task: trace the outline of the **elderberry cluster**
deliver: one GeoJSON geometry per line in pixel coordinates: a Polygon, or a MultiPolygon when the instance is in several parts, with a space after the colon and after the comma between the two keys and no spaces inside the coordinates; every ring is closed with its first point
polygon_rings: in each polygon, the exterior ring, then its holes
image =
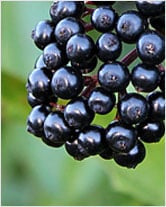
{"type": "Polygon", "coordinates": [[[126,4],[126,2],[104,1],[54,1],[49,9],[50,19],[40,21],[36,26],[32,32],[32,38],[35,44],[42,52],[35,62],[34,68],[28,77],[26,85],[28,102],[32,109],[27,120],[27,131],[39,138],[46,144],[53,147],[59,147],[64,146],[67,153],[77,160],[82,160],[90,156],[98,155],[104,159],[112,159],[118,164],[130,168],[136,167],[145,157],[146,151],[144,143],[152,143],[159,142],[164,134],[165,128],[164,124],[165,112],[165,71],[162,65],[165,57],[165,43],[164,39],[165,21],[165,1],[137,1],[133,3],[136,9],[125,11],[120,14],[114,8],[116,4],[126,4]],[[105,115],[110,113],[110,123],[105,127],[93,123],[96,114],[105,115]],[[128,43],[134,48],[120,60],[120,56],[128,43]],[[129,68],[131,63],[138,57],[139,63],[132,68],[129,68]],[[116,116],[112,119],[111,112],[116,109],[116,116]],[[128,89],[129,85],[134,88],[132,92],[128,89]],[[97,40],[92,36],[96,32],[97,40]]]}

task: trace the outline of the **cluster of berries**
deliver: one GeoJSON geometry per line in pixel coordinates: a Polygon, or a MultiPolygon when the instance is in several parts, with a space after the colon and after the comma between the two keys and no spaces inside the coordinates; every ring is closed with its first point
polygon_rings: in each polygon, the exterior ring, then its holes
{"type": "MultiPolygon", "coordinates": [[[[29,74],[26,86],[28,94],[27,99],[29,104],[32,108],[27,120],[27,130],[34,135],[41,138],[43,142],[50,146],[55,147],[65,146],[67,153],[76,159],[81,160],[92,155],[98,155],[104,159],[113,159],[118,164],[130,168],[135,168],[145,157],[146,150],[143,142],[149,143],[158,142],[163,137],[165,129],[164,123],[165,113],[165,71],[162,64],[165,57],[165,43],[164,39],[165,21],[165,1],[139,1],[133,3],[137,6],[135,10],[125,11],[120,15],[114,8],[116,1],[54,1],[51,6],[49,12],[51,19],[40,21],[32,32],[32,38],[36,46],[42,50],[42,54],[36,60],[33,71],[29,74]],[[111,120],[107,127],[100,126],[92,123],[96,114],[104,115],[110,113],[114,108],[117,112],[115,118],[111,120]],[[128,53],[122,60],[118,60],[126,43],[133,45],[133,50],[128,53]],[[140,63],[136,65],[129,71],[128,66],[138,57],[140,63]],[[98,34],[97,40],[94,40],[92,30],[98,34]],[[133,88],[132,92],[127,91],[130,83],[133,88]]],[[[124,5],[127,2],[119,2],[124,5]]]]}

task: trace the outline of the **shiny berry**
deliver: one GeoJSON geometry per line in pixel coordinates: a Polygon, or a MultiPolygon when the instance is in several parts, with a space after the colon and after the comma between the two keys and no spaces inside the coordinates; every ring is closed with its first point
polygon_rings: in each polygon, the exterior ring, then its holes
{"type": "Polygon", "coordinates": [[[110,112],[113,108],[115,104],[115,99],[116,101],[115,95],[106,91],[102,88],[100,87],[96,87],[98,88],[93,89],[88,99],[88,104],[91,109],[96,113],[101,114],[106,114],[110,112]]]}
{"type": "Polygon", "coordinates": [[[95,28],[98,31],[103,32],[107,32],[113,29],[114,27],[117,15],[113,9],[109,7],[100,7],[96,9],[95,9],[91,16],[91,20],[92,24],[95,28]]]}
{"type": "Polygon", "coordinates": [[[42,105],[38,105],[34,107],[30,113],[27,120],[27,131],[36,136],[36,137],[40,137],[44,136],[44,130],[43,128],[44,122],[46,118],[49,113],[49,112],[46,106],[42,105]]]}
{"type": "Polygon", "coordinates": [[[116,29],[117,33],[122,40],[127,43],[132,43],[136,42],[139,36],[145,31],[147,23],[146,23],[145,19],[141,16],[139,12],[133,10],[131,11],[127,11],[122,14],[119,18],[117,22],[116,29]]]}
{"type": "Polygon", "coordinates": [[[53,36],[54,28],[54,24],[49,20],[43,20],[45,21],[40,21],[36,26],[34,30],[32,32],[32,38],[34,41],[34,42],[39,49],[44,49],[45,46],[54,41],[54,34],[53,36]]]}
{"type": "Polygon", "coordinates": [[[144,160],[146,154],[146,150],[144,144],[142,142],[138,141],[136,145],[127,153],[118,153],[114,154],[114,159],[117,164],[124,167],[130,168],[134,168],[140,163],[144,160]]]}
{"type": "Polygon", "coordinates": [[[145,63],[149,64],[150,65],[154,65],[159,64],[164,60],[165,56],[165,43],[164,39],[161,35],[154,31],[150,30],[141,35],[138,40],[137,45],[136,45],[139,58],[145,63]]]}
{"type": "Polygon", "coordinates": [[[162,137],[164,136],[165,128],[163,121],[158,121],[146,120],[146,121],[142,123],[137,126],[138,135],[142,141],[149,143],[158,142],[159,142],[162,137]]]}
{"type": "Polygon", "coordinates": [[[116,60],[120,55],[122,50],[122,46],[121,42],[118,37],[118,36],[113,33],[103,33],[98,39],[96,43],[97,49],[97,54],[100,60],[104,62],[109,61],[116,60]]]}
{"type": "Polygon", "coordinates": [[[149,110],[149,106],[147,101],[141,94],[133,93],[127,93],[118,103],[118,110],[120,117],[124,123],[129,124],[134,124],[142,122],[147,118],[149,110]]]}
{"type": "Polygon", "coordinates": [[[72,134],[72,131],[65,121],[64,118],[63,113],[58,111],[54,112],[51,112],[47,117],[45,120],[44,125],[44,131],[46,139],[50,140],[51,142],[58,143],[60,144],[65,142],[65,141],[70,139],[72,134]]]}
{"type": "Polygon", "coordinates": [[[106,140],[108,144],[108,145],[113,151],[120,152],[125,152],[125,153],[130,151],[134,146],[136,142],[137,138],[137,133],[135,129],[133,127],[129,126],[123,124],[118,121],[114,121],[108,125],[106,129],[106,140]]]}
{"type": "Polygon", "coordinates": [[[98,80],[101,86],[105,89],[111,92],[115,92],[122,91],[128,86],[129,82],[129,72],[127,67],[121,63],[119,62],[114,62],[110,63],[106,63],[101,66],[98,72],[98,80]]]}
{"type": "Polygon", "coordinates": [[[78,97],[76,98],[71,100],[66,106],[64,110],[64,115],[65,119],[70,127],[77,129],[81,129],[89,125],[92,121],[94,117],[94,112],[90,109],[88,105],[87,100],[82,97],[78,97]]]}
{"type": "Polygon", "coordinates": [[[43,55],[42,53],[40,56],[39,55],[35,62],[34,67],[35,68],[46,68],[47,67],[45,63],[44,64],[43,55]]]}
{"type": "Polygon", "coordinates": [[[150,117],[156,120],[164,120],[165,118],[165,98],[164,93],[163,93],[159,91],[155,91],[148,94],[147,99],[147,100],[150,106],[150,110],[149,113],[150,117]]]}
{"type": "Polygon", "coordinates": [[[71,99],[75,97],[80,93],[83,88],[83,79],[81,73],[77,70],[71,67],[67,66],[63,67],[62,67],[55,71],[51,83],[52,90],[54,95],[64,99],[71,99]]]}
{"type": "Polygon", "coordinates": [[[138,64],[133,68],[131,76],[132,83],[136,90],[140,92],[150,92],[156,89],[158,85],[159,79],[160,81],[159,71],[157,67],[153,66],[149,66],[145,64],[138,64]]]}
{"type": "Polygon", "coordinates": [[[160,72],[160,79],[159,86],[162,91],[165,92],[165,71],[161,71],[163,72],[160,72]]]}

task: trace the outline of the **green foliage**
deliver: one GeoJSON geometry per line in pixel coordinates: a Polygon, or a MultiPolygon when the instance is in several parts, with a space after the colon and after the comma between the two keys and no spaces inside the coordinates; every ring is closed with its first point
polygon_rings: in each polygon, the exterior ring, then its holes
{"type": "MultiPolygon", "coordinates": [[[[30,110],[26,100],[26,94],[25,85],[28,74],[33,68],[34,60],[41,52],[34,46],[30,36],[31,30],[39,20],[49,18],[48,11],[51,2],[7,2],[3,1],[1,5],[2,11],[2,73],[1,77],[2,83],[2,164],[2,205],[19,206],[34,205],[32,206],[45,205],[49,206],[68,205],[92,205],[97,206],[101,205],[118,206],[164,205],[164,139],[161,140],[159,144],[146,144],[147,154],[146,159],[135,170],[120,167],[112,161],[107,161],[102,159],[98,156],[88,158],[80,162],[75,160],[68,156],[63,147],[57,149],[46,146],[40,139],[33,136],[26,132],[26,119],[30,110]]],[[[100,123],[106,126],[115,115],[114,111],[106,117],[100,116],[96,116],[95,123],[100,123]]]]}

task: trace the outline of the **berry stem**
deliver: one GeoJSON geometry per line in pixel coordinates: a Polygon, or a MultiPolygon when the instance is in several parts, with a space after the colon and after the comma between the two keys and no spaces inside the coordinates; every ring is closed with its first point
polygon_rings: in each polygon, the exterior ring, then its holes
{"type": "Polygon", "coordinates": [[[92,13],[94,10],[95,9],[86,7],[85,11],[82,16],[82,18],[92,13]]]}
{"type": "Polygon", "coordinates": [[[165,71],[165,67],[161,64],[157,66],[160,72],[161,72],[165,71]]]}
{"type": "Polygon", "coordinates": [[[127,55],[122,58],[121,62],[125,64],[127,67],[129,65],[138,57],[136,48],[134,48],[134,49],[130,51],[127,55]]]}
{"type": "Polygon", "coordinates": [[[94,28],[91,23],[85,23],[84,21],[84,27],[86,32],[93,30],[94,28]]]}
{"type": "Polygon", "coordinates": [[[50,103],[49,103],[51,107],[55,108],[56,110],[63,111],[65,107],[66,106],[56,103],[52,102],[50,103]]]}

